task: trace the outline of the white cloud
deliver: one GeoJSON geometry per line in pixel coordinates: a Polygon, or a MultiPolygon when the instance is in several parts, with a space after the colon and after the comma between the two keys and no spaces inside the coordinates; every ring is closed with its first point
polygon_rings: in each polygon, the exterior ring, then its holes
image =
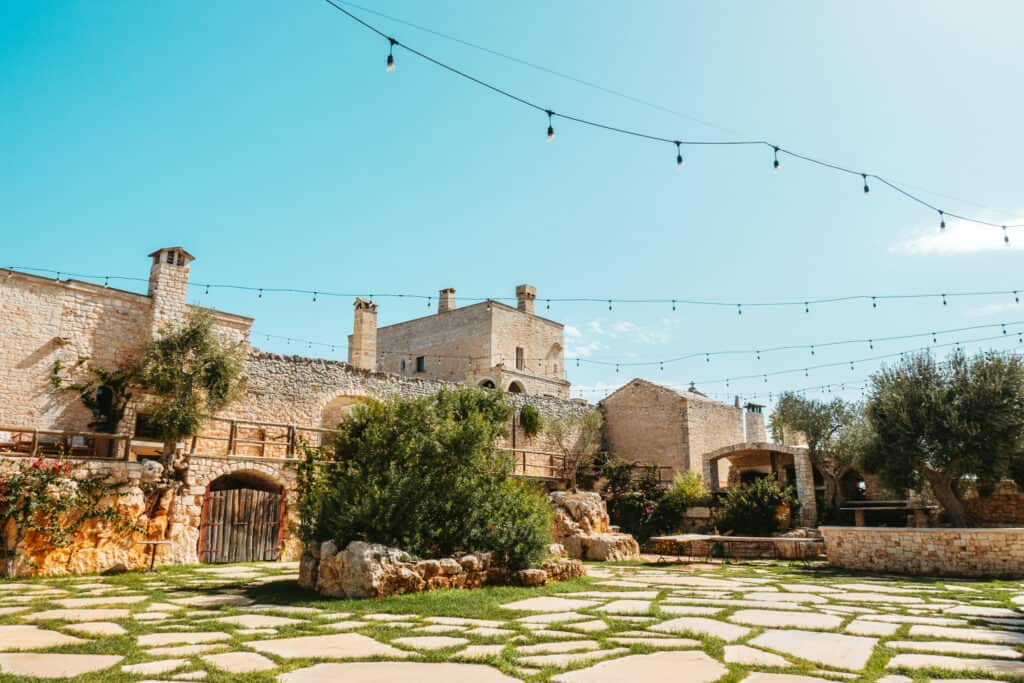
{"type": "MultiPolygon", "coordinates": [[[[940,230],[937,225],[915,229],[910,236],[892,246],[890,251],[917,256],[924,256],[975,253],[1004,250],[1024,250],[1024,230],[1010,230],[1010,244],[1004,242],[1002,231],[998,228],[976,224],[954,219],[948,219],[946,230],[940,230]]],[[[1021,219],[1015,218],[1008,223],[1017,223],[1021,219]]]]}
{"type": "Polygon", "coordinates": [[[587,326],[590,331],[596,334],[604,334],[604,330],[600,322],[596,320],[592,320],[587,323],[587,326]]]}
{"type": "Polygon", "coordinates": [[[1024,303],[1008,302],[1010,303],[995,303],[968,309],[965,314],[970,317],[987,317],[1012,312],[1017,314],[1024,313],[1024,303]]]}
{"type": "Polygon", "coordinates": [[[616,321],[611,326],[613,331],[620,333],[626,333],[631,332],[637,329],[637,325],[635,323],[628,321],[616,321]]]}
{"type": "Polygon", "coordinates": [[[579,338],[582,336],[582,332],[577,327],[570,325],[564,325],[564,331],[567,337],[573,339],[579,338]]]}

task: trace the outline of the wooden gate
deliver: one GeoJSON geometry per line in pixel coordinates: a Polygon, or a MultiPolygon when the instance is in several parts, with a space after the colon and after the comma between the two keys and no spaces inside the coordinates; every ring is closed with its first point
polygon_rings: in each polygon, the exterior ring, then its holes
{"type": "Polygon", "coordinates": [[[280,534],[285,499],[281,494],[255,489],[237,488],[228,490],[208,491],[204,497],[200,525],[199,558],[202,563],[219,563],[265,561],[276,561],[279,556],[281,543],[280,534]]]}

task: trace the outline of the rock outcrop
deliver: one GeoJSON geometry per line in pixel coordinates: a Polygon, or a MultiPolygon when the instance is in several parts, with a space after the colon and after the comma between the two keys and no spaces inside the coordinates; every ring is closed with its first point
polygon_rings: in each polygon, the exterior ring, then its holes
{"type": "Polygon", "coordinates": [[[474,588],[486,585],[540,586],[552,580],[562,580],[584,576],[585,570],[580,561],[557,557],[550,559],[537,568],[514,571],[495,564],[489,553],[462,554],[451,558],[415,560],[402,550],[355,540],[341,551],[333,541],[328,541],[304,553],[300,561],[300,585],[329,597],[368,598],[441,589],[474,588]]]}
{"type": "Polygon", "coordinates": [[[564,547],[569,557],[584,560],[613,561],[634,560],[639,558],[639,544],[631,535],[612,531],[606,505],[600,494],[593,492],[579,492],[555,491],[548,496],[554,512],[554,539],[564,547]]]}

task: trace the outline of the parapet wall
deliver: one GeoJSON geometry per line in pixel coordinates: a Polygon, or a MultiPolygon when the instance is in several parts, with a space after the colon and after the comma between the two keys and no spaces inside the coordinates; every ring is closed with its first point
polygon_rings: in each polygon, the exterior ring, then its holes
{"type": "Polygon", "coordinates": [[[875,572],[933,576],[989,577],[1024,577],[1024,528],[976,528],[972,529],[857,527],[827,527],[819,528],[825,541],[829,564],[840,568],[875,572]]]}

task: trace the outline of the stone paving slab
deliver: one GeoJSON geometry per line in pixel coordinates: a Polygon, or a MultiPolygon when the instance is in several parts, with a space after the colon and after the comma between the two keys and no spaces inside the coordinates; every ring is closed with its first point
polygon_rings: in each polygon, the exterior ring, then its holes
{"type": "Polygon", "coordinates": [[[585,650],[596,650],[600,648],[600,644],[596,641],[590,640],[576,640],[572,641],[563,641],[548,643],[542,643],[517,647],[517,653],[525,655],[564,653],[585,650]]]}
{"type": "Polygon", "coordinates": [[[355,662],[351,663],[327,663],[319,664],[280,675],[277,680],[281,683],[408,683],[412,681],[419,683],[519,683],[517,679],[488,666],[475,664],[395,662],[355,662]]]}
{"type": "Polygon", "coordinates": [[[529,666],[542,667],[567,667],[579,663],[591,661],[625,653],[629,651],[626,647],[580,652],[527,656],[521,657],[516,661],[529,666]]]}
{"type": "Polygon", "coordinates": [[[33,622],[55,620],[70,622],[85,622],[111,620],[130,617],[132,613],[127,609],[55,609],[24,615],[21,619],[33,622]]]}
{"type": "Polygon", "coordinates": [[[344,633],[335,635],[308,636],[270,640],[253,641],[245,643],[246,646],[261,652],[284,658],[309,658],[342,659],[381,656],[399,658],[409,657],[410,653],[379,642],[367,636],[356,634],[344,633]]]}
{"type": "Polygon", "coordinates": [[[793,666],[786,659],[778,655],[744,645],[730,645],[724,647],[724,662],[731,663],[758,666],[767,666],[782,667],[793,666]]]}
{"type": "Polygon", "coordinates": [[[206,663],[216,668],[229,673],[238,674],[252,673],[276,668],[277,664],[271,660],[259,654],[248,652],[229,652],[220,654],[206,655],[201,658],[206,663]]]}
{"type": "Polygon", "coordinates": [[[877,636],[889,636],[895,633],[902,625],[898,623],[889,623],[857,619],[852,621],[845,627],[845,631],[854,635],[877,636]]]}
{"type": "Polygon", "coordinates": [[[590,667],[554,676],[551,680],[557,683],[622,683],[638,681],[645,683],[676,683],[684,680],[688,683],[709,683],[722,677],[728,672],[727,668],[703,652],[689,651],[675,651],[640,655],[632,655],[599,663],[590,667]]]}
{"type": "Polygon", "coordinates": [[[115,636],[125,634],[126,630],[121,626],[112,622],[84,622],[76,624],[70,624],[64,627],[67,630],[84,635],[91,636],[115,636]]]}
{"type": "Polygon", "coordinates": [[[137,636],[137,642],[141,647],[173,645],[178,644],[200,644],[226,640],[230,640],[231,636],[223,632],[166,632],[162,633],[154,633],[137,636]]]}
{"type": "Polygon", "coordinates": [[[720,638],[728,642],[740,639],[750,633],[750,629],[745,627],[700,617],[681,617],[656,624],[648,627],[648,630],[659,632],[678,633],[692,633],[720,638]]]}
{"type": "Polygon", "coordinates": [[[940,668],[955,671],[980,671],[991,674],[1024,676],[1024,662],[998,659],[964,658],[948,656],[917,654],[898,654],[888,662],[887,668],[894,669],[909,669],[940,668]]]}
{"type": "Polygon", "coordinates": [[[156,675],[170,672],[188,665],[188,660],[182,659],[166,659],[154,661],[121,666],[121,670],[126,673],[141,675],[156,675]]]}
{"type": "Polygon", "coordinates": [[[923,636],[955,640],[989,642],[994,643],[1017,645],[1024,644],[1024,633],[978,628],[958,628],[922,625],[913,625],[908,632],[912,636],[923,636]]]}
{"type": "Polygon", "coordinates": [[[818,613],[774,611],[766,610],[740,610],[727,617],[732,622],[748,625],[774,627],[794,627],[830,630],[839,626],[844,621],[836,616],[818,613]]]}
{"type": "Polygon", "coordinates": [[[89,642],[86,640],[54,631],[45,630],[33,625],[0,625],[0,651],[35,650],[67,645],[74,645],[89,642]]]}
{"type": "Polygon", "coordinates": [[[749,644],[792,655],[815,663],[847,670],[860,670],[866,665],[878,640],[874,638],[829,633],[795,630],[767,630],[751,640],[749,644]]]}
{"type": "Polygon", "coordinates": [[[470,642],[464,638],[445,636],[414,636],[394,639],[391,642],[395,644],[420,650],[439,650],[464,645],[470,642]]]}
{"type": "Polygon", "coordinates": [[[68,654],[47,653],[44,657],[34,653],[9,653],[0,655],[0,672],[28,678],[68,678],[108,669],[119,663],[124,657],[117,655],[68,654]]]}
{"type": "Polygon", "coordinates": [[[281,626],[305,623],[304,621],[299,619],[259,614],[245,614],[241,615],[214,618],[213,621],[248,628],[276,628],[281,626]]]}
{"type": "Polygon", "coordinates": [[[741,683],[831,683],[831,679],[801,675],[771,673],[755,672],[742,679],[741,683]]]}
{"type": "Polygon", "coordinates": [[[685,638],[661,637],[653,637],[654,633],[649,635],[633,637],[627,636],[609,637],[608,640],[613,643],[619,645],[643,645],[654,648],[665,649],[698,648],[702,645],[701,641],[685,638]]]}
{"type": "Polygon", "coordinates": [[[967,643],[955,641],[888,641],[885,646],[898,650],[903,650],[949,654],[959,654],[1016,659],[1024,658],[1024,654],[1010,646],[993,644],[967,643]]]}
{"type": "Polygon", "coordinates": [[[627,599],[623,600],[616,600],[596,608],[597,611],[613,614],[648,614],[651,610],[653,603],[649,600],[638,600],[627,599]]]}

